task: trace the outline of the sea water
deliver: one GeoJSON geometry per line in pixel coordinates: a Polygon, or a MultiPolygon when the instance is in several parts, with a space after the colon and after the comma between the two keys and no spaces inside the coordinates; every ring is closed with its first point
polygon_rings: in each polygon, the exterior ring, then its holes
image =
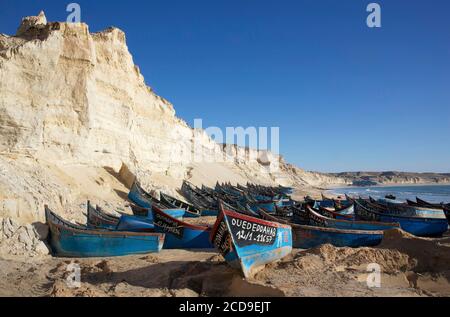
{"type": "Polygon", "coordinates": [[[404,201],[407,199],[415,201],[416,196],[426,201],[433,203],[442,203],[440,202],[450,203],[450,185],[402,185],[400,186],[381,186],[359,187],[349,187],[332,189],[327,192],[332,194],[341,195],[347,194],[350,196],[359,196],[367,198],[369,196],[376,198],[383,198],[387,195],[394,195],[399,200],[404,201]]]}

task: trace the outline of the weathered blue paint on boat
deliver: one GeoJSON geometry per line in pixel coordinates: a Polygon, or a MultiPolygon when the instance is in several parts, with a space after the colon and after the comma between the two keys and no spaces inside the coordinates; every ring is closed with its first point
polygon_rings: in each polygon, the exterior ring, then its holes
{"type": "Polygon", "coordinates": [[[315,201],[317,205],[325,208],[334,208],[334,204],[333,200],[330,200],[326,199],[328,200],[315,201]]]}
{"type": "Polygon", "coordinates": [[[283,194],[288,195],[289,195],[293,194],[294,190],[292,187],[285,187],[280,185],[277,189],[279,189],[277,190],[283,194]]]}
{"type": "Polygon", "coordinates": [[[211,227],[194,225],[186,223],[167,214],[162,210],[154,206],[152,209],[153,215],[153,222],[155,226],[155,231],[165,233],[166,235],[164,246],[165,249],[209,249],[214,247],[209,240],[209,236],[211,231],[211,227]]]}
{"type": "Polygon", "coordinates": [[[167,205],[173,208],[177,208],[184,209],[185,211],[184,217],[191,218],[196,218],[201,216],[201,212],[199,209],[192,205],[180,200],[168,195],[161,192],[160,191],[161,200],[167,205]]]}
{"type": "Polygon", "coordinates": [[[406,216],[414,217],[431,218],[443,219],[446,218],[445,214],[443,209],[436,209],[416,206],[412,206],[404,202],[396,201],[391,203],[389,199],[378,199],[376,202],[386,207],[390,211],[395,211],[395,214],[402,213],[406,216]]]}
{"type": "Polygon", "coordinates": [[[152,232],[154,229],[153,219],[152,219],[136,216],[122,214],[121,216],[118,224],[116,230],[120,231],[141,232],[152,232]]]}
{"type": "Polygon", "coordinates": [[[152,199],[148,193],[147,193],[138,185],[137,181],[135,181],[132,186],[128,195],[128,199],[132,202],[140,207],[144,208],[151,209],[153,204],[152,199]]]}
{"type": "Polygon", "coordinates": [[[201,210],[201,216],[216,216],[220,213],[219,212],[218,210],[201,210]]]}
{"type": "Polygon", "coordinates": [[[386,214],[382,211],[376,209],[376,206],[364,200],[355,200],[355,212],[358,218],[372,221],[391,222],[389,223],[395,222],[399,223],[402,230],[417,236],[426,237],[431,237],[440,236],[448,230],[448,223],[446,219],[427,218],[419,217],[409,217],[398,215],[394,215],[386,214]]]}
{"type": "Polygon", "coordinates": [[[249,202],[248,204],[252,210],[256,212],[261,208],[270,213],[275,213],[276,211],[276,206],[274,202],[270,201],[269,202],[265,201],[267,202],[249,202]]]}
{"type": "Polygon", "coordinates": [[[352,221],[356,220],[355,217],[354,212],[354,208],[353,203],[352,205],[347,207],[343,209],[337,210],[334,208],[325,208],[320,206],[316,207],[316,205],[315,204],[314,209],[318,209],[322,215],[326,216],[327,217],[336,219],[341,220],[345,220],[352,221]]]}
{"type": "MultiPolygon", "coordinates": [[[[134,215],[134,216],[143,217],[148,219],[150,220],[154,219],[152,214],[151,209],[139,207],[139,206],[132,204],[130,206],[134,215]]],[[[183,219],[186,213],[187,212],[183,209],[163,209],[164,212],[170,215],[175,218],[179,219],[183,219]]]]}
{"type": "MultiPolygon", "coordinates": [[[[339,210],[335,210],[335,212],[340,214],[344,216],[348,216],[349,215],[354,216],[354,205],[352,204],[349,205],[347,204],[344,205],[348,207],[346,207],[342,209],[339,210]]],[[[335,207],[336,209],[336,206],[335,207]]]]}
{"type": "Polygon", "coordinates": [[[279,219],[260,210],[261,216],[265,219],[273,221],[277,221],[288,224],[292,227],[293,243],[293,248],[307,249],[316,247],[325,244],[331,244],[337,247],[351,247],[374,246],[378,245],[382,241],[383,235],[383,231],[344,230],[346,229],[329,228],[297,224],[293,224],[287,221],[279,219]]]}
{"type": "Polygon", "coordinates": [[[192,204],[202,210],[218,210],[217,199],[216,201],[215,197],[204,191],[204,190],[197,187],[188,181],[184,180],[181,188],[181,192],[184,197],[192,204]]]}
{"type": "Polygon", "coordinates": [[[245,278],[250,278],[267,264],[280,259],[291,253],[292,249],[292,234],[290,226],[281,224],[276,222],[271,222],[227,210],[221,206],[221,210],[211,234],[211,240],[215,246],[231,266],[241,270],[245,278]]]}
{"type": "Polygon", "coordinates": [[[326,217],[322,215],[307,204],[305,207],[309,217],[310,221],[310,225],[341,229],[352,230],[375,231],[389,230],[391,229],[400,228],[399,224],[395,222],[393,223],[366,221],[353,221],[334,219],[326,217]]]}
{"type": "Polygon", "coordinates": [[[297,202],[294,200],[289,199],[287,200],[284,199],[280,200],[276,203],[277,207],[285,207],[294,206],[297,202]]]}
{"type": "MultiPolygon", "coordinates": [[[[142,189],[136,181],[135,181],[128,195],[128,199],[132,202],[138,206],[131,206],[133,213],[137,216],[142,216],[147,218],[152,221],[153,215],[151,212],[151,207],[155,205],[159,208],[165,205],[158,201],[142,189]]],[[[177,218],[190,217],[192,213],[188,213],[184,208],[172,208],[172,206],[168,206],[168,209],[160,208],[172,216],[177,218]]]]}
{"type": "Polygon", "coordinates": [[[49,226],[49,236],[48,240],[54,255],[62,257],[106,257],[151,253],[160,251],[164,242],[164,234],[156,233],[142,233],[126,232],[103,230],[93,230],[67,222],[55,214],[45,205],[45,213],[47,225],[49,226]]]}

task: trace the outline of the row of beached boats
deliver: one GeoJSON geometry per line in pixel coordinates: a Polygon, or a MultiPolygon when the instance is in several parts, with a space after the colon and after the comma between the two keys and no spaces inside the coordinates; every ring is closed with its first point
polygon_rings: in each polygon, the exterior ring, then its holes
{"type": "Polygon", "coordinates": [[[282,258],[290,253],[293,248],[307,249],[328,243],[340,247],[374,246],[380,243],[386,230],[399,228],[417,236],[431,237],[440,236],[447,231],[450,208],[449,204],[431,204],[419,199],[402,203],[388,199],[377,200],[347,197],[339,200],[322,197],[322,201],[306,197],[302,202],[290,199],[294,189],[287,187],[270,187],[252,184],[234,186],[229,183],[216,184],[215,188],[195,186],[185,180],[181,188],[184,201],[161,192],[159,200],[152,196],[135,181],[128,195],[132,214],[124,213],[116,216],[88,203],[85,225],[69,223],[46,207],[46,217],[50,230],[49,241],[54,255],[65,257],[101,257],[158,252],[162,249],[217,249],[231,266],[239,268],[245,277],[251,276],[266,264],[282,258]],[[197,218],[212,215],[217,218],[213,226],[190,224],[185,218],[197,218]]]}

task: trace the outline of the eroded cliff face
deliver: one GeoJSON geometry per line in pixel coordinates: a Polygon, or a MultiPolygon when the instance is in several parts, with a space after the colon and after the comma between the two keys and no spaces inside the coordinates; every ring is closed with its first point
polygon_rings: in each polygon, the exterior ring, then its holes
{"type": "Polygon", "coordinates": [[[324,179],[328,183],[329,177],[308,173],[287,164],[277,155],[250,150],[253,159],[248,159],[249,150],[231,146],[225,148],[211,140],[203,130],[194,130],[175,115],[174,107],[165,99],[157,95],[146,84],[127,47],[125,33],[114,27],[98,33],[90,33],[87,24],[48,22],[43,12],[39,16],[24,18],[16,36],[0,35],[0,217],[9,217],[27,222],[43,219],[43,205],[48,204],[58,211],[82,221],[78,210],[82,201],[87,198],[100,203],[109,203],[123,199],[127,190],[118,171],[124,166],[148,188],[161,189],[175,194],[183,179],[189,178],[195,183],[213,184],[218,181],[247,182],[290,185],[320,184],[324,179]]]}

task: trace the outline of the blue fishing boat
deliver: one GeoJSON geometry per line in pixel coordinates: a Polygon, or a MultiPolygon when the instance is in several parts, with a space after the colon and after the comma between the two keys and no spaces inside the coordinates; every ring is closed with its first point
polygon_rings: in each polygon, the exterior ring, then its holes
{"type": "Polygon", "coordinates": [[[158,232],[165,233],[166,235],[164,246],[165,249],[209,249],[214,247],[209,240],[209,236],[211,231],[211,227],[205,226],[194,225],[184,222],[169,215],[155,206],[152,208],[153,216],[153,223],[155,226],[155,231],[158,232]]]}
{"type": "Polygon", "coordinates": [[[148,218],[152,219],[151,209],[149,208],[147,208],[141,207],[132,203],[131,203],[129,207],[131,208],[133,215],[140,217],[148,218]]]}
{"type": "Polygon", "coordinates": [[[250,278],[267,264],[278,260],[290,254],[292,250],[292,234],[290,226],[275,222],[267,221],[235,212],[227,210],[220,204],[220,212],[211,234],[211,241],[231,266],[240,270],[246,278],[250,278]]]}
{"type": "Polygon", "coordinates": [[[443,203],[437,204],[430,203],[421,199],[417,197],[416,198],[416,202],[414,202],[407,200],[408,205],[414,206],[417,207],[421,207],[430,209],[434,209],[440,211],[441,209],[444,213],[449,223],[450,223],[450,204],[446,203],[448,204],[443,203]]]}
{"type": "Polygon", "coordinates": [[[257,212],[258,209],[264,209],[266,212],[271,213],[275,213],[276,211],[276,204],[272,201],[260,201],[258,202],[247,202],[248,206],[254,211],[257,212]]]}
{"type": "Polygon", "coordinates": [[[322,215],[323,215],[330,218],[344,220],[352,221],[355,220],[354,209],[354,205],[352,204],[349,206],[345,207],[341,209],[333,208],[326,208],[319,205],[314,205],[314,208],[318,209],[322,215]]]}
{"type": "Polygon", "coordinates": [[[311,205],[305,204],[305,212],[307,212],[310,223],[310,225],[341,229],[358,230],[373,231],[388,230],[397,228],[401,228],[398,223],[392,223],[368,221],[352,221],[336,219],[326,217],[320,214],[321,213],[310,206],[311,205]]]}
{"type": "Polygon", "coordinates": [[[382,222],[387,222],[391,223],[396,222],[400,224],[401,229],[416,236],[427,237],[433,237],[440,236],[448,230],[448,223],[446,219],[415,217],[411,217],[392,214],[386,209],[380,208],[376,205],[362,199],[354,200],[355,208],[355,212],[358,218],[364,220],[382,222]]]}
{"type": "Polygon", "coordinates": [[[215,217],[217,216],[219,212],[218,210],[204,209],[205,210],[201,210],[201,215],[202,217],[206,216],[210,216],[215,217]]]}
{"type": "Polygon", "coordinates": [[[177,218],[181,218],[186,217],[193,216],[192,214],[187,212],[184,208],[175,208],[171,205],[167,205],[153,197],[142,188],[136,180],[132,186],[128,195],[128,199],[132,202],[131,207],[134,215],[145,217],[152,221],[153,214],[150,212],[153,205],[163,210],[169,214],[177,218]]]}
{"type": "Polygon", "coordinates": [[[415,217],[419,217],[432,218],[442,219],[446,218],[446,216],[443,209],[435,209],[427,207],[415,206],[411,206],[410,204],[396,201],[395,203],[389,202],[389,200],[383,199],[376,200],[370,197],[369,196],[370,203],[377,205],[381,208],[383,208],[387,211],[391,213],[399,214],[407,216],[415,217]]]}
{"type": "Polygon", "coordinates": [[[263,209],[259,211],[263,219],[274,221],[278,221],[291,226],[292,228],[293,242],[293,248],[307,249],[316,247],[325,244],[330,244],[339,247],[352,247],[375,246],[381,243],[383,236],[383,231],[375,231],[353,230],[321,227],[306,225],[294,224],[286,220],[274,216],[264,212],[263,209]]]}
{"type": "MultiPolygon", "coordinates": [[[[142,217],[147,218],[152,221],[153,217],[151,209],[139,207],[139,206],[130,203],[130,207],[132,211],[134,216],[142,217]]],[[[164,212],[175,218],[179,219],[183,219],[186,215],[186,211],[183,209],[163,209],[164,212]]]]}
{"type": "Polygon", "coordinates": [[[86,214],[87,219],[86,226],[90,229],[97,229],[116,230],[118,224],[121,218],[110,215],[103,213],[99,207],[95,208],[90,204],[90,200],[87,203],[87,216],[86,214]]]}
{"type": "Polygon", "coordinates": [[[215,191],[223,194],[232,196],[236,198],[239,198],[243,196],[243,192],[240,190],[236,188],[230,187],[232,186],[221,185],[217,182],[215,187],[215,191]]]}
{"type": "Polygon", "coordinates": [[[164,234],[156,233],[147,233],[125,232],[105,230],[95,230],[82,226],[76,225],[66,221],[59,217],[46,206],[45,209],[46,222],[49,227],[49,236],[48,240],[54,255],[61,257],[105,257],[120,256],[134,254],[143,254],[157,252],[161,251],[164,241],[164,234]]]}
{"type": "Polygon", "coordinates": [[[192,205],[180,200],[168,195],[161,192],[160,193],[161,201],[166,205],[172,207],[170,208],[175,208],[184,209],[185,213],[184,217],[196,218],[201,216],[201,211],[196,207],[192,205]]]}
{"type": "Polygon", "coordinates": [[[132,202],[140,207],[144,208],[151,209],[152,205],[156,204],[159,202],[157,200],[143,189],[136,180],[135,180],[132,186],[128,195],[128,199],[132,202]]]}
{"type": "Polygon", "coordinates": [[[152,219],[146,217],[129,215],[122,213],[120,217],[113,216],[106,213],[98,206],[94,209],[88,201],[88,212],[87,217],[88,219],[87,224],[88,228],[92,228],[101,229],[122,231],[139,232],[153,232],[154,227],[152,219]]]}
{"type": "Polygon", "coordinates": [[[277,191],[283,194],[288,195],[292,195],[294,191],[294,188],[290,187],[286,187],[279,185],[277,189],[277,191]]]}
{"type": "Polygon", "coordinates": [[[182,185],[181,190],[182,195],[193,205],[198,207],[199,209],[206,210],[218,210],[217,200],[212,196],[210,194],[206,193],[201,189],[196,187],[196,186],[185,180],[182,185]]]}
{"type": "Polygon", "coordinates": [[[116,230],[119,231],[142,232],[153,232],[155,227],[153,223],[153,219],[142,217],[130,215],[122,214],[117,225],[116,230]]]}

